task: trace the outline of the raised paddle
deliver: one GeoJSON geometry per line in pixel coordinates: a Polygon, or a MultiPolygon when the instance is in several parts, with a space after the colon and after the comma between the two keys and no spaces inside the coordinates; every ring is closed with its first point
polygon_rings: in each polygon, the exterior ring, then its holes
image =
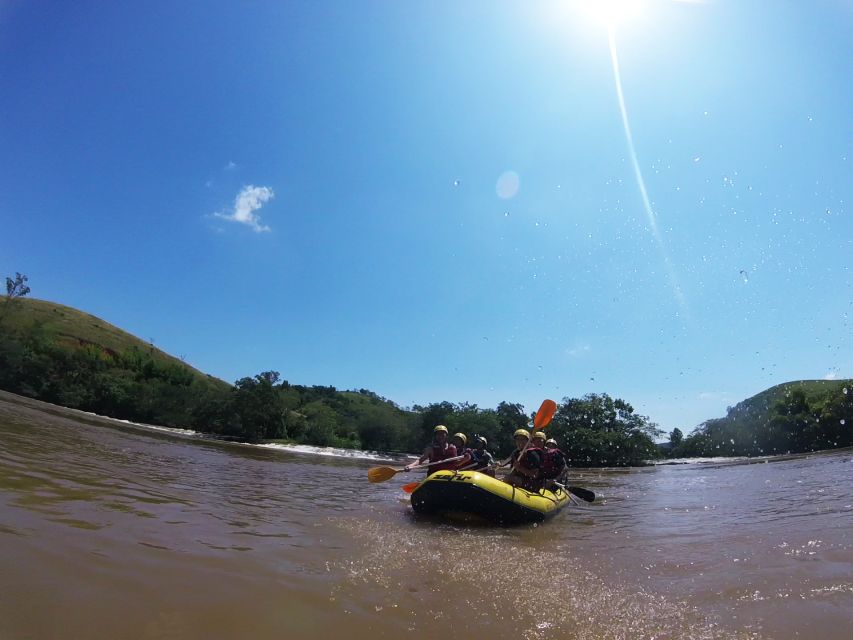
{"type": "Polygon", "coordinates": [[[439,461],[422,463],[408,467],[398,467],[382,466],[374,467],[368,470],[368,480],[372,483],[377,483],[384,482],[390,479],[400,472],[408,471],[412,469],[419,468],[436,464],[443,464],[449,462],[458,461],[466,456],[458,456],[439,461]]]}
{"type": "Polygon", "coordinates": [[[544,429],[551,421],[557,409],[556,403],[552,400],[546,398],[541,405],[534,418],[534,430],[544,429]]]}

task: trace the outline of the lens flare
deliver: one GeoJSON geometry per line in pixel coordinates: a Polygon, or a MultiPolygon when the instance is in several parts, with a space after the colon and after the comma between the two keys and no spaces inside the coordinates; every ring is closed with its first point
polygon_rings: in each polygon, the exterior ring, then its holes
{"type": "Polygon", "coordinates": [[[657,224],[657,217],[651,205],[648,195],[644,178],[638,161],[625,103],[621,80],[614,30],[612,26],[608,28],[609,45],[614,78],[624,131],[636,179],[651,232],[661,254],[674,295],[683,313],[688,316],[687,302],[680,285],[657,224]]]}

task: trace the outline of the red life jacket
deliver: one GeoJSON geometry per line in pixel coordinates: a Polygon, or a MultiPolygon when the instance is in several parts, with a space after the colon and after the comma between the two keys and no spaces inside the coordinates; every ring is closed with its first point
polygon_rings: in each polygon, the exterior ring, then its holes
{"type": "Polygon", "coordinates": [[[541,468],[541,474],[544,479],[551,479],[556,478],[565,465],[566,455],[559,448],[544,449],[541,468]]]}
{"type": "MultiPolygon", "coordinates": [[[[451,444],[447,444],[444,449],[440,448],[437,444],[433,444],[429,454],[429,462],[436,462],[457,456],[455,445],[451,444]]],[[[446,463],[444,464],[432,464],[427,467],[427,474],[429,475],[443,469],[451,469],[455,467],[455,463],[446,463]]]]}
{"type": "MultiPolygon", "coordinates": [[[[531,446],[526,450],[523,458],[519,464],[525,468],[532,470],[540,467],[543,450],[537,447],[531,446]]],[[[517,449],[511,454],[510,467],[514,467],[518,458],[520,451],[517,449]]]]}

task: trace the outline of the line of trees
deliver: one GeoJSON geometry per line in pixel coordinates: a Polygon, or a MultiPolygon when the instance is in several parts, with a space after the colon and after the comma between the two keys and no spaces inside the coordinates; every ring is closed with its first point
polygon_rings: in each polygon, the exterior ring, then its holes
{"type": "MultiPolygon", "coordinates": [[[[370,391],[340,391],[332,387],[295,385],[281,379],[278,372],[268,371],[239,379],[231,386],[199,376],[181,363],[157,358],[153,347],[133,346],[118,353],[91,343],[71,346],[44,327],[29,327],[27,331],[4,331],[0,337],[0,388],[60,405],[132,421],[193,429],[227,438],[250,442],[281,440],[315,445],[390,451],[419,451],[430,441],[434,425],[445,424],[452,432],[486,436],[492,452],[505,457],[512,449],[512,432],[529,425],[531,417],[519,403],[502,402],[494,409],[481,408],[474,404],[441,402],[404,409],[370,391]]],[[[579,399],[564,398],[547,432],[564,444],[576,466],[627,465],[639,464],[655,455],[654,437],[660,433],[647,418],[635,414],[629,404],[604,394],[592,394],[579,399]]]]}
{"type": "MultiPolygon", "coordinates": [[[[420,451],[431,438],[434,425],[445,424],[450,431],[487,437],[491,451],[502,457],[511,453],[513,431],[529,426],[532,417],[521,404],[503,401],[494,409],[483,409],[474,404],[441,402],[405,409],[369,390],[341,391],[329,386],[292,385],[273,370],[242,378],[231,385],[203,374],[125,333],[124,347],[107,348],[98,343],[98,332],[85,339],[75,327],[99,327],[90,315],[40,302],[43,319],[26,309],[27,277],[19,273],[6,279],[7,295],[0,308],[0,389],[69,407],[132,421],[187,428],[242,441],[284,440],[313,445],[388,451],[420,451]],[[62,334],[53,319],[56,315],[79,322],[66,324],[62,334]]],[[[853,446],[853,384],[816,382],[781,385],[730,408],[726,417],[706,422],[685,438],[680,429],[672,430],[668,455],[672,457],[766,455],[853,446]]],[[[663,433],[648,417],[637,414],[627,401],[604,394],[589,394],[580,398],[564,398],[547,430],[567,452],[572,466],[631,466],[661,456],[654,440],[663,433]]]]}

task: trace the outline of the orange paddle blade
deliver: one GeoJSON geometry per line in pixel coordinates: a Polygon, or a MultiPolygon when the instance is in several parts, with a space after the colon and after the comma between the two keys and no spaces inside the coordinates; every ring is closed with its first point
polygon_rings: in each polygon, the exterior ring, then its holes
{"type": "Polygon", "coordinates": [[[386,481],[392,478],[398,471],[397,469],[387,466],[380,466],[378,467],[374,467],[368,470],[368,480],[372,483],[377,483],[386,481]]]}
{"type": "Polygon", "coordinates": [[[534,430],[544,429],[551,421],[557,409],[556,403],[551,399],[544,400],[537,413],[534,419],[534,430]]]}
{"type": "Polygon", "coordinates": [[[402,489],[405,493],[410,494],[422,483],[419,480],[414,482],[403,485],[402,489]]]}

